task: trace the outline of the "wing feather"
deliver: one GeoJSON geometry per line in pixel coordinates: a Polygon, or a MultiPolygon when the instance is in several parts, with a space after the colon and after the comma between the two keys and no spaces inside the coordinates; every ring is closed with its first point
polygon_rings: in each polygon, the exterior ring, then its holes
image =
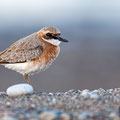
{"type": "Polygon", "coordinates": [[[42,47],[39,39],[37,33],[33,33],[35,34],[32,34],[26,37],[19,40],[13,44],[7,49],[4,51],[0,53],[0,64],[3,63],[1,64],[6,63],[22,63],[24,62],[33,60],[39,57],[43,52],[43,47],[42,47]]]}

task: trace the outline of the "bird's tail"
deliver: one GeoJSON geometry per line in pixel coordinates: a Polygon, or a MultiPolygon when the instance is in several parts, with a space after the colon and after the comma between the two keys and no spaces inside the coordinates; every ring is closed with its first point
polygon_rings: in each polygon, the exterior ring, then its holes
{"type": "Polygon", "coordinates": [[[7,51],[5,50],[1,52],[0,53],[0,64],[4,64],[6,62],[2,59],[2,55],[7,51]]]}
{"type": "Polygon", "coordinates": [[[2,64],[2,59],[0,57],[0,64],[2,64]]]}

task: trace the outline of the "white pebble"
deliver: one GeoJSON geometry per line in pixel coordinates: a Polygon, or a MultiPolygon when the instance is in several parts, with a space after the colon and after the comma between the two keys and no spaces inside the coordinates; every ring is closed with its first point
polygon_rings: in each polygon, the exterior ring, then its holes
{"type": "Polygon", "coordinates": [[[33,92],[33,87],[31,85],[27,84],[22,83],[24,84],[19,84],[11,86],[7,89],[7,95],[10,96],[14,96],[12,97],[17,96],[29,94],[32,94],[33,92]]]}
{"type": "Polygon", "coordinates": [[[89,90],[85,89],[87,90],[83,90],[80,95],[84,97],[85,98],[89,98],[90,97],[90,93],[89,90]]]}
{"type": "Polygon", "coordinates": [[[92,93],[91,95],[90,93],[90,98],[93,99],[99,99],[100,98],[98,94],[92,93]]]}
{"type": "Polygon", "coordinates": [[[83,92],[90,92],[90,90],[86,89],[84,90],[81,91],[83,92]]]}

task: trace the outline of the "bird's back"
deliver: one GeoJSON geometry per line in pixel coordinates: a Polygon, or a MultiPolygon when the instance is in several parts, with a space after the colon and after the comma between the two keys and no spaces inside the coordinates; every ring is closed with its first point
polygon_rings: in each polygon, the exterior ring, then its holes
{"type": "Polygon", "coordinates": [[[32,60],[39,57],[42,53],[44,51],[42,51],[43,49],[40,41],[37,35],[37,33],[34,33],[30,35],[17,41],[14,43],[8,48],[0,53],[0,64],[15,63],[23,63],[27,61],[32,60]]]}

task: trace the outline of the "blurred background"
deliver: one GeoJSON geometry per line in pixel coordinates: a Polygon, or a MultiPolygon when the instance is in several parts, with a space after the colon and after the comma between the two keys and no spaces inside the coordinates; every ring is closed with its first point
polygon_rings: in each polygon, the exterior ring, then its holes
{"type": "MultiPolygon", "coordinates": [[[[14,0],[0,0],[0,52],[6,48],[11,44],[17,40],[39,30],[45,26],[54,26],[60,29],[63,37],[69,40],[69,43],[61,43],[61,50],[60,54],[56,60],[50,68],[45,71],[30,77],[33,86],[35,91],[56,92],[62,91],[66,91],[70,89],[79,89],[81,90],[86,88],[91,90],[100,88],[104,88],[106,89],[111,88],[120,87],[120,0],[22,0],[18,1],[14,0]]],[[[0,91],[4,91],[10,86],[14,84],[23,83],[24,81],[23,76],[13,71],[0,66],[0,91]]]]}

